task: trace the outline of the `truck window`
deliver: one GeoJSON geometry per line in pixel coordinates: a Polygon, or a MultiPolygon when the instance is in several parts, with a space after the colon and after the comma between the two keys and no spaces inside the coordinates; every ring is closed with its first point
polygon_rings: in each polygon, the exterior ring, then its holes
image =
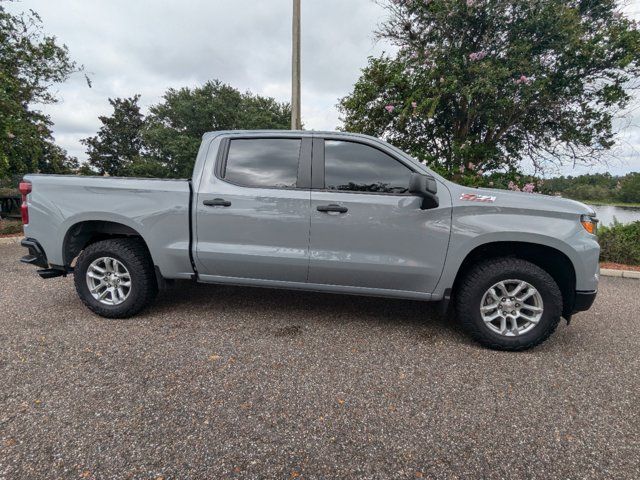
{"type": "Polygon", "coordinates": [[[299,160],[301,145],[301,139],[259,139],[241,139],[231,140],[223,175],[225,180],[238,185],[250,187],[277,188],[296,188],[299,160]]]}
{"type": "Polygon", "coordinates": [[[360,143],[328,140],[325,143],[325,188],[329,190],[400,194],[408,193],[409,180],[412,171],[407,167],[390,156],[375,148],[360,143]]]}

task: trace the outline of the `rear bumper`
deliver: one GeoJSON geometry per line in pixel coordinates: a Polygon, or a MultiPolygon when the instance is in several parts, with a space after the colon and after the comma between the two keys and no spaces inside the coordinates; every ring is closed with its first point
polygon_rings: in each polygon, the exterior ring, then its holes
{"type": "Polygon", "coordinates": [[[46,254],[38,241],[32,238],[26,238],[21,241],[22,246],[28,249],[29,253],[21,258],[20,261],[24,263],[40,267],[42,268],[36,271],[43,278],[53,278],[66,275],[69,271],[63,267],[59,267],[54,265],[50,266],[46,254]]]}
{"type": "Polygon", "coordinates": [[[21,258],[21,262],[45,268],[49,267],[48,261],[45,253],[38,241],[32,238],[26,238],[21,241],[21,246],[27,248],[29,253],[21,258]]]}
{"type": "Polygon", "coordinates": [[[573,314],[579,312],[588,310],[594,302],[598,291],[576,291],[575,297],[574,306],[571,313],[573,314]]]}

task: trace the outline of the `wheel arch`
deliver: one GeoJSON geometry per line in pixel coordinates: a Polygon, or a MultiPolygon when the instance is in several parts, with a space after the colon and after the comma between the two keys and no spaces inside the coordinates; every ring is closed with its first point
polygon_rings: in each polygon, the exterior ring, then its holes
{"type": "Polygon", "coordinates": [[[62,243],[63,247],[63,259],[65,267],[70,267],[73,261],[87,246],[102,240],[117,238],[139,238],[144,244],[150,257],[152,257],[147,243],[141,234],[135,229],[128,225],[114,221],[104,220],[84,220],[76,223],[69,227],[66,232],[62,243]]]}
{"type": "Polygon", "coordinates": [[[538,266],[550,274],[560,289],[563,300],[563,315],[567,316],[571,314],[575,301],[576,271],[570,258],[563,252],[553,247],[542,244],[523,241],[496,241],[479,245],[469,252],[463,260],[458,270],[451,291],[454,296],[461,281],[473,266],[482,261],[493,258],[508,257],[517,258],[528,261],[538,266]]]}

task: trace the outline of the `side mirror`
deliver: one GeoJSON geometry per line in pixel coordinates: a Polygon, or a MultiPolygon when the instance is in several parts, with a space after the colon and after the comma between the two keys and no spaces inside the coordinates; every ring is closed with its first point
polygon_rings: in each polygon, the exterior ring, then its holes
{"type": "Polygon", "coordinates": [[[430,175],[418,173],[412,173],[409,182],[409,193],[423,198],[421,209],[427,209],[439,207],[439,200],[437,196],[437,183],[434,177],[430,175]]]}

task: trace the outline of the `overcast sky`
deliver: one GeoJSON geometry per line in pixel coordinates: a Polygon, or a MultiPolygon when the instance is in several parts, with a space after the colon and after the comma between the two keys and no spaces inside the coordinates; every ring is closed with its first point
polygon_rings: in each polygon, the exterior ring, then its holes
{"type": "MultiPolygon", "coordinates": [[[[82,74],[75,75],[66,83],[57,87],[60,102],[44,109],[53,118],[56,141],[71,154],[81,159],[87,158],[79,139],[95,134],[100,125],[97,115],[108,115],[111,110],[107,99],[141,94],[141,105],[145,108],[157,102],[169,87],[198,86],[210,79],[217,78],[241,90],[272,96],[281,101],[290,101],[291,17],[291,0],[23,0],[6,6],[11,11],[33,9],[41,15],[47,33],[55,36],[69,47],[71,57],[84,66],[93,83],[92,89],[88,87],[82,74]]],[[[385,17],[385,11],[372,0],[302,0],[302,115],[305,128],[333,130],[340,124],[336,105],[340,97],[349,93],[368,57],[390,49],[387,45],[374,41],[373,30],[385,17]]],[[[611,165],[597,170],[618,173],[640,170],[640,115],[621,134],[621,147],[611,165]]],[[[640,0],[633,0],[627,10],[635,16],[640,16],[640,0]]],[[[568,167],[563,173],[586,173],[586,169],[572,170],[568,167]]]]}

